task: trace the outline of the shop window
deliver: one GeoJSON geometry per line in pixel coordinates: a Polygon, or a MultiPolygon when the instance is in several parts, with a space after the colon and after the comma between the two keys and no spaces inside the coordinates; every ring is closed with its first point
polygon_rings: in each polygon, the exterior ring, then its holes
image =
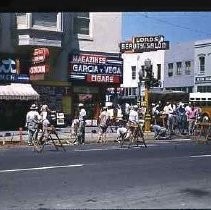
{"type": "Polygon", "coordinates": [[[52,12],[44,13],[38,12],[40,13],[32,13],[32,27],[35,28],[44,29],[48,28],[53,29],[57,29],[57,17],[58,13],[52,12]]]}
{"type": "Polygon", "coordinates": [[[125,90],[125,95],[128,96],[129,95],[128,92],[128,88],[125,88],[126,92],[125,90]]]}
{"type": "Polygon", "coordinates": [[[198,86],[197,88],[197,92],[207,92],[207,86],[198,86]]]}
{"type": "Polygon", "coordinates": [[[74,34],[89,35],[90,35],[90,13],[88,12],[79,12],[78,14],[77,12],[74,18],[74,25],[73,23],[74,29],[73,27],[74,34]]]}
{"type": "Polygon", "coordinates": [[[161,64],[157,64],[157,79],[160,80],[161,78],[161,64]]]}
{"type": "Polygon", "coordinates": [[[133,87],[132,90],[132,95],[136,95],[136,92],[137,88],[133,87]]]}
{"type": "Polygon", "coordinates": [[[136,66],[131,66],[132,74],[132,80],[135,80],[136,78],[136,66]]]}
{"type": "Polygon", "coordinates": [[[173,63],[168,63],[168,76],[171,77],[173,76],[173,63]]]}
{"type": "Polygon", "coordinates": [[[27,13],[16,13],[16,20],[18,30],[19,29],[28,27],[27,26],[27,13]]]}
{"type": "Polygon", "coordinates": [[[181,75],[182,71],[181,73],[182,63],[182,62],[176,62],[176,75],[181,75]]]}
{"type": "Polygon", "coordinates": [[[132,92],[132,88],[129,88],[129,92],[128,95],[131,95],[132,92]]]}
{"type": "Polygon", "coordinates": [[[190,75],[191,69],[191,61],[185,61],[185,73],[186,75],[190,75]]]}
{"type": "Polygon", "coordinates": [[[211,86],[207,86],[207,92],[211,92],[211,86]]]}

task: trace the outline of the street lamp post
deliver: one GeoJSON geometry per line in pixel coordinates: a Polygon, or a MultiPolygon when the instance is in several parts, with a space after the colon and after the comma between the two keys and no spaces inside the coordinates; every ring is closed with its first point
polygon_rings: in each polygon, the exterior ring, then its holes
{"type": "Polygon", "coordinates": [[[145,127],[144,131],[146,132],[150,132],[151,131],[150,126],[151,128],[151,119],[149,103],[149,95],[150,85],[150,81],[152,77],[152,68],[151,61],[150,59],[146,59],[144,63],[145,64],[144,68],[145,67],[146,74],[145,85],[145,103],[146,107],[145,120],[145,124],[144,129],[145,127]]]}

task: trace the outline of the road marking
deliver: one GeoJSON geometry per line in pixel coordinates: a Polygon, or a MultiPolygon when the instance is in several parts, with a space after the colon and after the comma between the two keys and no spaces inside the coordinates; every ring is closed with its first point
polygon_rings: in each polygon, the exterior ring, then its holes
{"type": "Polygon", "coordinates": [[[55,166],[50,166],[42,167],[30,168],[14,169],[4,170],[0,170],[0,173],[17,172],[24,171],[42,170],[50,169],[61,168],[65,168],[76,167],[80,167],[84,165],[82,164],[74,164],[76,165],[71,165],[55,166]]]}
{"type": "Polygon", "coordinates": [[[211,157],[211,155],[198,155],[194,156],[189,156],[191,157],[195,157],[193,158],[197,157],[195,158],[200,157],[211,157]]]}
{"type": "MultiPolygon", "coordinates": [[[[84,149],[75,149],[74,151],[78,152],[82,152],[95,151],[100,151],[115,150],[128,150],[128,148],[127,145],[123,146],[121,149],[121,147],[105,148],[100,148],[84,149]]],[[[129,149],[141,149],[143,147],[144,149],[144,146],[140,146],[138,147],[130,147],[129,149]]],[[[147,144],[148,147],[158,146],[159,145],[153,144],[147,144]]]]}

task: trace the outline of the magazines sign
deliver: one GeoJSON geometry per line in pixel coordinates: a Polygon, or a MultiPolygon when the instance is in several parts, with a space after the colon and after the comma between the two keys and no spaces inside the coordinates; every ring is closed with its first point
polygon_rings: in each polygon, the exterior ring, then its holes
{"type": "Polygon", "coordinates": [[[108,56],[97,54],[88,54],[82,53],[80,54],[73,54],[70,56],[69,65],[69,79],[72,81],[78,81],[82,80],[87,82],[88,83],[105,83],[116,84],[120,84],[122,83],[123,71],[123,61],[121,58],[112,56],[108,56]]]}
{"type": "Polygon", "coordinates": [[[123,42],[119,44],[120,50],[121,53],[128,52],[132,52],[137,53],[153,51],[162,50],[168,50],[169,48],[169,41],[165,41],[163,35],[158,35],[160,36],[149,36],[137,37],[133,37],[132,41],[124,42],[123,42]]]}

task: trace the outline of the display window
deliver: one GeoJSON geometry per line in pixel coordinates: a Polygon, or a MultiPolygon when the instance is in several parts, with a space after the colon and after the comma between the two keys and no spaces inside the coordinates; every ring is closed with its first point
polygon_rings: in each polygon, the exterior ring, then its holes
{"type": "Polygon", "coordinates": [[[74,116],[77,116],[78,114],[78,105],[79,103],[83,103],[87,114],[87,119],[97,119],[99,112],[99,98],[98,94],[92,94],[76,93],[78,94],[74,94],[74,98],[73,109],[74,116]]]}

